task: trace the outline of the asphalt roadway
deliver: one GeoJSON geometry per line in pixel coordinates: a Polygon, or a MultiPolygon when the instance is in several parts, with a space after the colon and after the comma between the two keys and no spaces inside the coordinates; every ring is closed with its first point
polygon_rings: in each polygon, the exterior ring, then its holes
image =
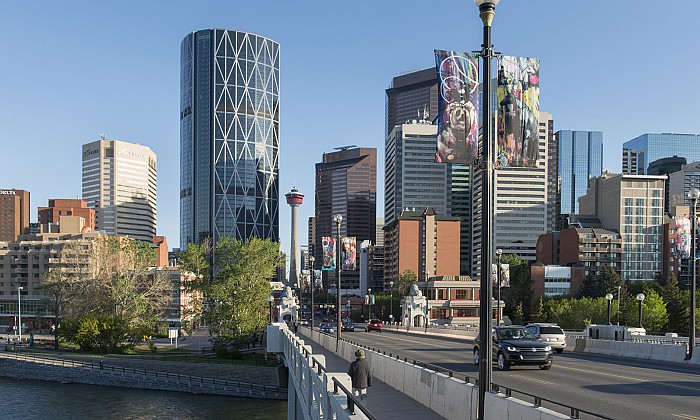
{"type": "MultiPolygon", "coordinates": [[[[582,353],[565,352],[561,354],[556,354],[552,369],[547,372],[536,367],[512,367],[510,371],[499,372],[494,365],[492,382],[567,405],[617,419],[677,419],[700,420],[700,366],[582,353]]],[[[367,333],[358,328],[355,332],[342,332],[342,338],[380,349],[389,353],[429,363],[477,378],[479,368],[474,365],[472,356],[473,340],[467,339],[416,335],[388,330],[367,333]]],[[[545,403],[546,407],[568,414],[563,407],[556,408],[545,403]]],[[[582,413],[581,419],[593,418],[582,413]]],[[[516,393],[512,396],[520,398],[516,393]]]]}

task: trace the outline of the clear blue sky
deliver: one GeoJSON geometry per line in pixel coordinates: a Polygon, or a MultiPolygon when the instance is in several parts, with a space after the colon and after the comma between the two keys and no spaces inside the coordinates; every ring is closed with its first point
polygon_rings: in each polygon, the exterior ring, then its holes
{"type": "MultiPolygon", "coordinates": [[[[383,161],[385,91],[393,76],[406,71],[433,66],[433,49],[479,50],[483,30],[473,0],[415,1],[411,0],[335,1],[306,0],[206,1],[42,1],[4,1],[0,15],[0,188],[29,189],[32,202],[31,219],[36,222],[36,207],[46,205],[49,198],[72,198],[81,194],[81,145],[98,139],[102,132],[111,138],[150,146],[158,156],[158,233],[167,236],[171,247],[179,246],[179,104],[180,42],[187,33],[199,29],[222,28],[254,32],[281,43],[281,147],[280,188],[282,195],[296,185],[307,199],[300,209],[299,244],[306,244],[306,219],[313,214],[314,164],[335,147],[350,144],[378,148],[379,161],[383,161]]],[[[553,113],[556,129],[603,131],[606,169],[621,171],[621,143],[647,132],[700,133],[697,105],[698,87],[689,82],[698,74],[700,46],[700,1],[564,0],[501,0],[492,29],[495,49],[506,54],[541,58],[541,110],[553,113]]],[[[280,235],[285,252],[290,248],[290,209],[281,197],[280,235]]],[[[378,215],[383,214],[383,163],[378,172],[378,215]]]]}

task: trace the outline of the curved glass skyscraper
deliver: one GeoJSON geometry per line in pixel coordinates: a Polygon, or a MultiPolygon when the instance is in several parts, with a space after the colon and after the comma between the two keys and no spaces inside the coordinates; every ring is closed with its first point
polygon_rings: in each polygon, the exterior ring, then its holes
{"type": "Polygon", "coordinates": [[[180,118],[181,140],[180,239],[181,248],[192,242],[199,242],[207,236],[217,241],[222,235],[244,240],[252,237],[267,238],[277,241],[279,229],[278,207],[279,129],[279,44],[265,37],[238,31],[212,29],[193,32],[185,37],[181,45],[181,109],[180,118]]]}

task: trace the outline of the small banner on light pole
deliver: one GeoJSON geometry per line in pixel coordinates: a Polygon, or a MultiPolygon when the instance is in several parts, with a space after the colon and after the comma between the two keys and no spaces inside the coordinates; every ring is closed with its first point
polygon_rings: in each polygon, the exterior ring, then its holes
{"type": "Polygon", "coordinates": [[[691,223],[689,217],[678,217],[676,220],[676,224],[675,228],[676,232],[676,243],[675,250],[678,258],[689,258],[691,253],[691,223]]]}
{"type": "Polygon", "coordinates": [[[504,56],[499,59],[497,98],[498,104],[498,119],[497,126],[498,140],[496,165],[503,167],[536,167],[539,154],[539,76],[540,60],[535,58],[504,56]]]}
{"type": "Polygon", "coordinates": [[[438,98],[438,125],[437,148],[435,163],[441,163],[475,164],[478,160],[478,128],[479,94],[478,63],[476,54],[441,50],[435,50],[435,54],[439,93],[438,98]]]}
{"type": "Polygon", "coordinates": [[[336,266],[336,237],[322,237],[323,261],[322,266],[322,270],[335,270],[336,266]]]}

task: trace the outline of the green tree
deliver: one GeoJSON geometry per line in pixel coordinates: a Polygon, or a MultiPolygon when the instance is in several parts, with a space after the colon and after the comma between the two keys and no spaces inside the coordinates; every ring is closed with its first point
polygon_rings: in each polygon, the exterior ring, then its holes
{"type": "Polygon", "coordinates": [[[396,283],[395,288],[395,293],[401,297],[408,296],[410,291],[411,286],[417,282],[417,278],[416,273],[411,270],[406,270],[401,274],[400,274],[396,283]]]}
{"type": "Polygon", "coordinates": [[[528,262],[522,260],[517,254],[504,254],[501,259],[501,264],[509,264],[510,282],[510,287],[501,290],[502,299],[505,303],[504,313],[510,318],[513,323],[520,317],[521,321],[531,318],[531,304],[534,293],[533,288],[533,284],[530,274],[530,268],[528,262]]]}
{"type": "Polygon", "coordinates": [[[543,322],[547,321],[547,319],[544,307],[544,297],[540,297],[538,300],[536,305],[531,315],[531,322],[543,322]]]}
{"type": "Polygon", "coordinates": [[[679,286],[678,280],[675,273],[671,273],[667,281],[663,284],[662,291],[662,296],[665,303],[668,316],[668,321],[664,331],[671,332],[675,332],[680,333],[688,330],[689,320],[689,306],[685,304],[684,295],[679,286]]]}
{"type": "Polygon", "coordinates": [[[226,237],[222,237],[217,242],[213,250],[206,246],[193,247],[190,255],[179,259],[182,269],[194,273],[199,273],[198,280],[192,283],[192,288],[202,294],[204,305],[203,315],[209,327],[214,345],[236,345],[250,339],[267,324],[269,303],[270,286],[269,282],[275,275],[282,262],[279,251],[279,244],[266,239],[252,238],[244,242],[226,237]],[[204,263],[213,260],[213,265],[204,263]],[[211,255],[206,252],[213,252],[213,259],[211,255]]]}
{"type": "Polygon", "coordinates": [[[130,238],[102,236],[90,241],[81,241],[76,245],[67,245],[59,256],[59,261],[47,276],[46,291],[66,321],[61,322],[74,329],[58,333],[70,341],[79,340],[81,348],[90,349],[97,347],[102,351],[112,351],[123,350],[129,339],[143,335],[144,331],[155,331],[161,321],[164,309],[170,306],[173,286],[168,269],[155,268],[156,256],[150,245],[130,238]],[[96,327],[101,340],[113,340],[94,344],[86,339],[96,327]],[[83,327],[78,328],[69,320],[73,320],[83,327]]]}
{"type": "MultiPolygon", "coordinates": [[[[642,325],[648,332],[657,333],[663,332],[668,322],[668,314],[663,299],[652,287],[644,289],[645,298],[642,304],[642,325]]],[[[638,302],[635,298],[634,304],[628,304],[626,309],[627,315],[627,324],[635,327],[638,323],[638,302]]]]}

